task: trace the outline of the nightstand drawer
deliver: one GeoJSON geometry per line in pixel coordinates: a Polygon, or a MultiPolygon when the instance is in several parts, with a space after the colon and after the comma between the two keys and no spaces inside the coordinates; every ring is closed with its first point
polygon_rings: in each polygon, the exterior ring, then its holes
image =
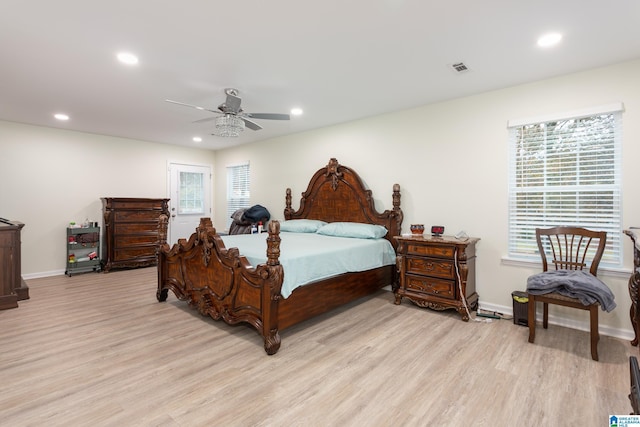
{"type": "Polygon", "coordinates": [[[406,283],[407,291],[410,291],[429,294],[453,299],[455,296],[455,282],[453,281],[442,280],[434,278],[409,275],[406,275],[406,283]]]}
{"type": "Polygon", "coordinates": [[[419,258],[407,257],[407,272],[411,273],[438,277],[448,279],[454,279],[455,275],[455,269],[453,261],[428,258],[419,258]]]}
{"type": "Polygon", "coordinates": [[[455,249],[453,246],[441,245],[443,246],[429,245],[430,246],[415,244],[409,244],[407,250],[407,254],[411,254],[429,256],[433,256],[447,258],[453,258],[455,249]]]}

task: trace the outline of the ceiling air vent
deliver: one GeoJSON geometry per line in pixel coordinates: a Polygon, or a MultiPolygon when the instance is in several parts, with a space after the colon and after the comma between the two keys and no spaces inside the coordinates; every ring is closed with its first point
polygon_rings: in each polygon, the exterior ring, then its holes
{"type": "Polygon", "coordinates": [[[454,72],[459,73],[465,73],[471,70],[462,62],[456,62],[458,63],[451,64],[451,67],[454,72]]]}

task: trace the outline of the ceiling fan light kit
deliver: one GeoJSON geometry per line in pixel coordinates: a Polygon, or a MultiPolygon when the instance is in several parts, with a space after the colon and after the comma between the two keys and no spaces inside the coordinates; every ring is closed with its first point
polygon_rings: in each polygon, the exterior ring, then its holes
{"type": "Polygon", "coordinates": [[[245,125],[244,121],[240,118],[234,115],[226,114],[228,115],[221,116],[215,119],[216,135],[224,137],[238,137],[243,130],[244,132],[245,125]]]}

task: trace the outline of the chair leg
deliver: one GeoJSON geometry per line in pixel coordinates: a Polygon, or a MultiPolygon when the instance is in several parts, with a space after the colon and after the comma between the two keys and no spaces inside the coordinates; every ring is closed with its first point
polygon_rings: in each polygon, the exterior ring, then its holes
{"type": "Polygon", "coordinates": [[[535,339],[536,315],[536,305],[535,296],[528,294],[528,319],[529,335],[528,342],[533,343],[535,339]]]}
{"type": "Polygon", "coordinates": [[[590,308],[590,332],[591,350],[592,360],[599,361],[597,347],[599,339],[598,320],[598,305],[594,304],[590,308]]]}
{"type": "Polygon", "coordinates": [[[544,302],[546,303],[543,303],[543,328],[546,329],[548,328],[548,303],[544,302]]]}

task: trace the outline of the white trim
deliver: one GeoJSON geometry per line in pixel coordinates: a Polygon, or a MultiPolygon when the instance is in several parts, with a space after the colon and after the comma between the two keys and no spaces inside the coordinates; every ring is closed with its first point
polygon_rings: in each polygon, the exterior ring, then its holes
{"type": "Polygon", "coordinates": [[[624,112],[624,104],[621,102],[614,102],[614,103],[565,112],[561,113],[547,114],[540,116],[528,118],[512,119],[508,120],[507,124],[507,128],[527,125],[537,123],[542,123],[550,121],[561,120],[584,117],[607,113],[624,112]]]}
{"type": "MultiPolygon", "coordinates": [[[[548,318],[550,324],[588,332],[590,329],[589,321],[580,321],[554,316],[550,311],[548,318]]],[[[634,332],[630,329],[612,328],[607,326],[599,325],[599,332],[601,335],[608,336],[625,340],[630,340],[634,339],[634,332]]],[[[484,304],[479,301],[479,308],[491,312],[495,312],[510,316],[513,316],[513,307],[508,307],[500,305],[490,304],[484,304]]],[[[541,318],[542,320],[542,310],[540,308],[536,314],[539,323],[536,325],[536,329],[542,329],[541,318]]],[[[505,320],[504,321],[512,322],[512,320],[505,320]]]]}
{"type": "Polygon", "coordinates": [[[38,273],[23,274],[22,276],[24,280],[28,280],[33,279],[49,277],[65,275],[65,270],[52,270],[54,271],[36,272],[38,273]]]}
{"type": "MultiPolygon", "coordinates": [[[[501,265],[519,267],[528,268],[542,269],[542,265],[540,261],[529,260],[522,258],[516,258],[505,256],[501,257],[501,265]]],[[[628,279],[632,272],[633,271],[625,268],[617,268],[600,265],[598,269],[598,276],[607,276],[617,278],[628,279]]]]}
{"type": "MultiPolygon", "coordinates": [[[[215,199],[214,194],[214,182],[213,178],[215,170],[213,164],[202,163],[172,160],[167,160],[166,171],[166,196],[169,200],[168,204],[168,208],[171,214],[173,208],[179,209],[179,201],[173,198],[171,192],[172,174],[174,169],[178,169],[182,167],[188,168],[190,167],[206,169],[209,175],[204,186],[206,191],[205,198],[205,205],[208,205],[208,213],[207,206],[204,206],[204,212],[200,215],[206,217],[213,217],[213,204],[215,199]]],[[[185,237],[183,236],[174,236],[179,230],[174,230],[173,222],[174,218],[172,215],[169,219],[167,234],[169,244],[174,244],[178,237],[185,237]]]]}

